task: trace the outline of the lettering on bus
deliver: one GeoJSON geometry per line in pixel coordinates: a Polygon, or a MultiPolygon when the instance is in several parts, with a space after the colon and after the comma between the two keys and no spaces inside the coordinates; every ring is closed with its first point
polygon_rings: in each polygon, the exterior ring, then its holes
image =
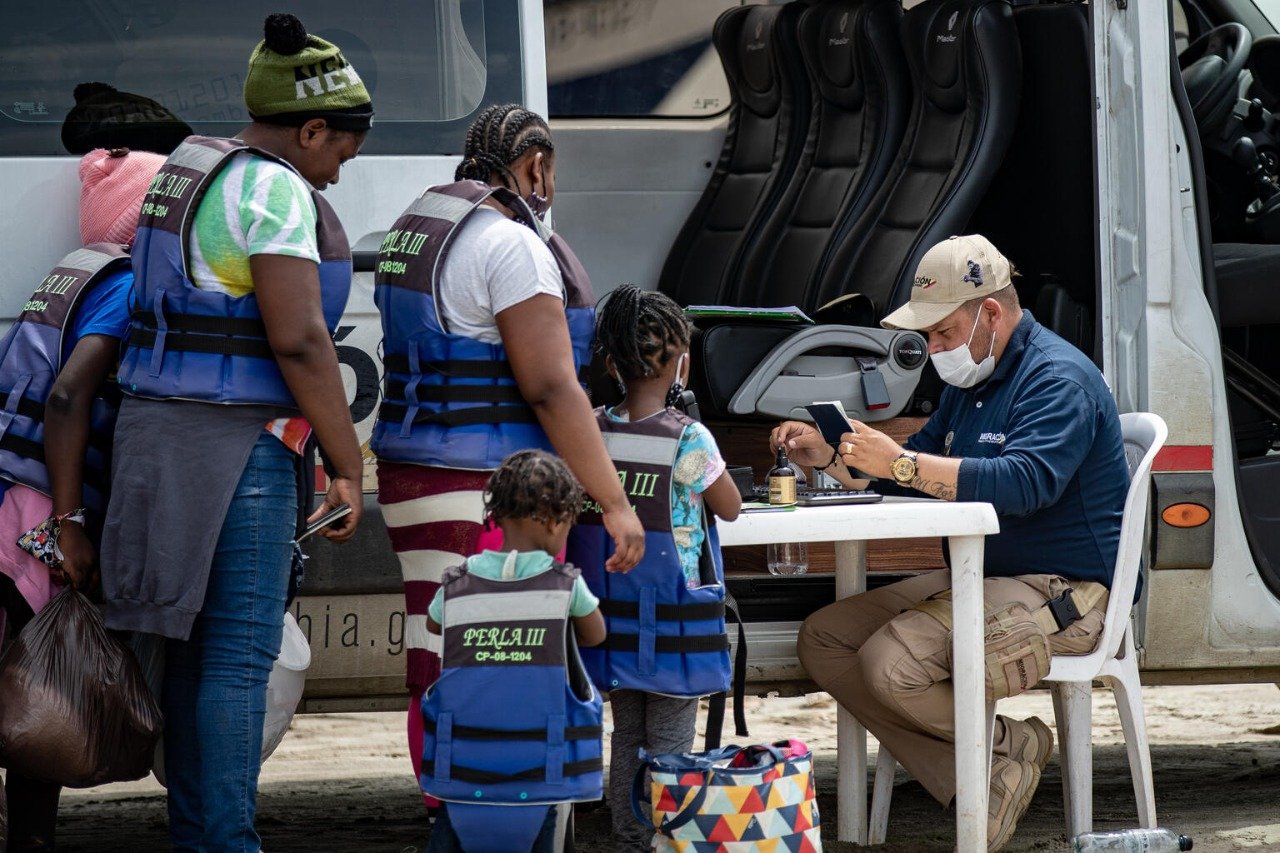
{"type": "Polygon", "coordinates": [[[363,646],[376,649],[381,646],[387,655],[394,657],[403,653],[405,640],[405,611],[395,609],[371,625],[368,615],[362,625],[360,614],[352,610],[334,609],[333,604],[325,604],[322,612],[303,612],[301,601],[295,601],[293,608],[295,620],[314,651],[322,651],[332,649],[355,649],[363,646]]]}

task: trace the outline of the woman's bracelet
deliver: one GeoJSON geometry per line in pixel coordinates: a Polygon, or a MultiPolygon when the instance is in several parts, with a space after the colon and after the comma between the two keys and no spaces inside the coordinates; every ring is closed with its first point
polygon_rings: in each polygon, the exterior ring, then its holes
{"type": "Polygon", "coordinates": [[[833,446],[833,454],[831,460],[826,464],[815,470],[825,471],[835,465],[838,460],[839,455],[837,450],[833,446]]]}
{"type": "Polygon", "coordinates": [[[85,521],[86,508],[80,507],[66,513],[52,515],[54,521],[59,524],[68,521],[84,525],[85,521]]]}

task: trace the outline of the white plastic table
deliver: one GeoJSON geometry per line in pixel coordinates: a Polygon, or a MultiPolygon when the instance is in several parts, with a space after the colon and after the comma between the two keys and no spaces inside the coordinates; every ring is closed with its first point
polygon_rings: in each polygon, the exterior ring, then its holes
{"type": "MultiPolygon", "coordinates": [[[[983,613],[982,590],[984,537],[1000,530],[991,504],[946,502],[929,499],[887,497],[875,504],[799,508],[789,512],[743,512],[736,521],[718,523],[721,546],[756,545],[781,542],[834,542],[837,599],[866,591],[866,540],[929,537],[948,537],[953,591],[953,678],[956,730],[956,797],[957,849],[963,853],[986,850],[989,758],[983,673],[983,613]]],[[[866,844],[868,828],[866,731],[849,712],[840,707],[837,726],[838,840],[866,844]]]]}

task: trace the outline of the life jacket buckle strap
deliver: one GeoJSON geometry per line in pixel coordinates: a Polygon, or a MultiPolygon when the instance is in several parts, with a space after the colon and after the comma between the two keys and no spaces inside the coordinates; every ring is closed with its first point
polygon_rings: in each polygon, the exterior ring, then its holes
{"type": "Polygon", "coordinates": [[[407,440],[412,434],[412,429],[419,411],[419,406],[417,396],[417,389],[421,378],[420,359],[419,353],[416,345],[412,345],[408,351],[408,358],[410,378],[405,387],[405,399],[407,404],[400,428],[399,437],[407,440]]]}
{"type": "Polygon", "coordinates": [[[166,291],[162,289],[156,291],[153,310],[155,321],[156,330],[149,367],[149,375],[154,378],[160,376],[162,368],[168,329],[168,324],[163,308],[166,297],[166,291]]]}
{"type": "Polygon", "coordinates": [[[441,712],[437,718],[435,735],[436,743],[433,777],[438,783],[450,783],[452,774],[453,718],[452,712],[441,712]]]}
{"type": "Polygon", "coordinates": [[[32,380],[32,374],[26,373],[20,376],[12,389],[6,397],[3,410],[0,414],[0,436],[5,435],[17,415],[21,413],[23,396],[32,380]]]}
{"type": "Polygon", "coordinates": [[[547,754],[545,771],[547,784],[563,784],[565,780],[564,771],[566,742],[565,735],[566,716],[562,715],[549,715],[547,722],[547,754]]]}
{"type": "Polygon", "coordinates": [[[650,585],[639,589],[638,610],[638,672],[642,675],[657,675],[656,649],[657,632],[656,597],[656,589],[650,585]]]}

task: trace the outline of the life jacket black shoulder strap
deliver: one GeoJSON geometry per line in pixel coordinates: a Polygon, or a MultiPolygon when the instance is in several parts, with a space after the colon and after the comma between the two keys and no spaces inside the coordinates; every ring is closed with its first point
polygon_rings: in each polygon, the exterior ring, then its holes
{"type": "MultiPolygon", "coordinates": [[[[736,600],[726,592],[725,610],[737,624],[738,630],[737,648],[735,653],[732,686],[735,728],[735,732],[738,737],[749,737],[745,714],[745,686],[747,670],[747,645],[744,626],[736,600]]],[[[722,691],[709,697],[704,749],[708,751],[716,749],[721,745],[721,738],[727,695],[722,691]]]]}

